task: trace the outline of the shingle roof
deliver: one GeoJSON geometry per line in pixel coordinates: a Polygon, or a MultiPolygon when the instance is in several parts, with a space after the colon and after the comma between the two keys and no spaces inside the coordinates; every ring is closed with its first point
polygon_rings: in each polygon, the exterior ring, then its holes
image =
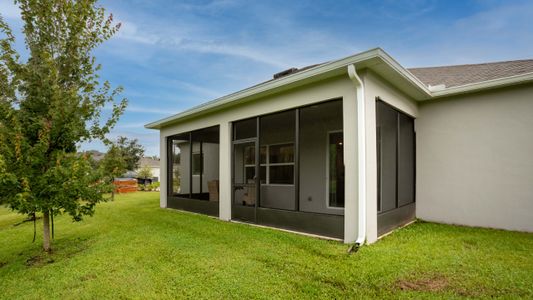
{"type": "Polygon", "coordinates": [[[160,160],[149,157],[142,157],[139,162],[139,167],[141,168],[146,166],[151,167],[159,167],[160,165],[160,160]]]}
{"type": "Polygon", "coordinates": [[[407,69],[414,75],[422,81],[426,85],[430,85],[434,86],[443,84],[447,87],[451,87],[497,79],[524,74],[533,72],[533,59],[521,60],[497,62],[477,64],[472,64],[445,66],[435,67],[413,68],[407,69]]]}

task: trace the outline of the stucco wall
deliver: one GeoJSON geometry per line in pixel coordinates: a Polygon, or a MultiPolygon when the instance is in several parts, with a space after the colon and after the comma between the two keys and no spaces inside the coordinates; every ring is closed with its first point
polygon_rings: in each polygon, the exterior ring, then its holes
{"type": "Polygon", "coordinates": [[[417,140],[417,217],[430,221],[517,230],[533,231],[533,85],[496,90],[428,102],[419,106],[420,115],[416,122],[417,140]]]}

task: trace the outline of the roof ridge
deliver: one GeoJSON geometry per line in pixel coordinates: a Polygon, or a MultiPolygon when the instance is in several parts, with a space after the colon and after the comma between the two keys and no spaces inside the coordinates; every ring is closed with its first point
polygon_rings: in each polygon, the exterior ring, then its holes
{"type": "Polygon", "coordinates": [[[412,71],[410,70],[430,69],[440,68],[457,67],[474,66],[478,66],[489,65],[506,63],[517,62],[526,62],[533,61],[533,59],[521,59],[517,60],[512,60],[498,61],[481,63],[469,64],[446,65],[437,66],[423,67],[419,67],[407,68],[407,70],[412,71]]]}

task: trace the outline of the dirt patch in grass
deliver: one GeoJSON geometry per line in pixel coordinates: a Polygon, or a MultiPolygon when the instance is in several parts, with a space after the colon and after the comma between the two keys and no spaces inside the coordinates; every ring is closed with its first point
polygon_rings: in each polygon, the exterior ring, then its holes
{"type": "Polygon", "coordinates": [[[0,261],[0,268],[1,268],[7,265],[7,262],[0,261]]]}
{"type": "Polygon", "coordinates": [[[34,267],[42,266],[48,264],[54,263],[55,261],[53,258],[49,257],[49,255],[45,253],[45,254],[34,256],[31,257],[26,260],[25,265],[29,267],[30,267],[36,266],[34,267]]]}
{"type": "Polygon", "coordinates": [[[93,280],[97,278],[97,275],[93,274],[87,274],[80,277],[81,282],[82,281],[88,281],[93,280]]]}
{"type": "Polygon", "coordinates": [[[460,280],[456,279],[452,279],[443,274],[439,273],[437,274],[419,274],[408,276],[408,278],[398,279],[394,286],[396,290],[426,292],[452,292],[452,293],[462,297],[472,298],[487,297],[491,298],[504,296],[507,295],[519,295],[522,297],[526,297],[527,293],[523,291],[511,287],[497,288],[480,284],[473,286],[466,286],[462,285],[460,280]]]}
{"type": "Polygon", "coordinates": [[[41,267],[59,261],[65,260],[74,257],[83,252],[89,248],[90,244],[85,240],[78,239],[78,241],[82,241],[75,244],[67,244],[67,247],[61,246],[56,246],[51,253],[47,253],[41,250],[38,254],[31,256],[25,261],[25,265],[29,267],[41,267]]]}
{"type": "Polygon", "coordinates": [[[396,282],[396,287],[402,290],[409,291],[422,291],[437,292],[445,290],[449,287],[449,281],[444,275],[440,274],[435,274],[428,276],[424,276],[424,278],[408,279],[401,279],[396,282]]]}

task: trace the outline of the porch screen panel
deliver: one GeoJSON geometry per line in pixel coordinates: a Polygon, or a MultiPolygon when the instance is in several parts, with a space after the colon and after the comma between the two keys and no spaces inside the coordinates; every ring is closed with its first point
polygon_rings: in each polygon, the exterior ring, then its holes
{"type": "Polygon", "coordinates": [[[177,135],[169,139],[170,145],[170,169],[169,176],[170,194],[174,196],[190,198],[190,184],[189,186],[190,175],[189,162],[190,136],[188,132],[183,134],[177,135]]]}
{"type": "Polygon", "coordinates": [[[344,172],[343,149],[343,119],[342,100],[334,100],[300,108],[299,139],[299,154],[300,178],[299,205],[301,211],[310,212],[342,215],[344,206],[344,172]]]}
{"type": "Polygon", "coordinates": [[[399,133],[398,156],[398,206],[402,206],[411,203],[415,202],[415,142],[414,119],[404,114],[399,114],[399,133]]]}
{"type": "Polygon", "coordinates": [[[260,133],[259,137],[260,157],[260,170],[261,194],[259,204],[262,207],[289,210],[296,210],[295,193],[295,144],[296,114],[295,110],[282,112],[260,117],[260,133]]]}
{"type": "Polygon", "coordinates": [[[253,138],[257,136],[257,119],[255,118],[252,118],[244,120],[235,122],[233,125],[233,140],[241,140],[246,139],[253,138]]]}
{"type": "Polygon", "coordinates": [[[377,102],[377,128],[379,153],[378,162],[378,166],[380,175],[378,183],[379,187],[378,207],[378,211],[383,212],[396,208],[397,177],[397,168],[398,116],[397,112],[389,106],[381,102],[377,102]]]}
{"type": "Polygon", "coordinates": [[[200,200],[218,201],[219,177],[219,127],[217,126],[194,131],[192,133],[192,157],[191,161],[192,165],[192,198],[200,200]]]}
{"type": "Polygon", "coordinates": [[[219,126],[215,126],[207,128],[180,134],[169,137],[169,163],[170,169],[168,174],[169,190],[169,195],[180,198],[188,198],[207,201],[218,201],[219,161],[219,126]]]}

